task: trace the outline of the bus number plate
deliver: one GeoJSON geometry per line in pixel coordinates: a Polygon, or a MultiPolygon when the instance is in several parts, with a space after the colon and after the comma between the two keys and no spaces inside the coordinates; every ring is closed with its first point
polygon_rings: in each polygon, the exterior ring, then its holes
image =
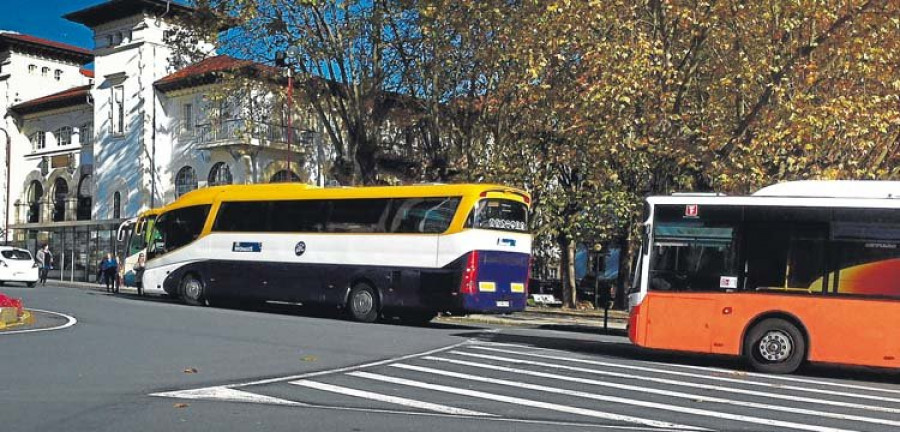
{"type": "Polygon", "coordinates": [[[510,307],[510,302],[508,301],[497,301],[496,303],[497,307],[510,307]]]}

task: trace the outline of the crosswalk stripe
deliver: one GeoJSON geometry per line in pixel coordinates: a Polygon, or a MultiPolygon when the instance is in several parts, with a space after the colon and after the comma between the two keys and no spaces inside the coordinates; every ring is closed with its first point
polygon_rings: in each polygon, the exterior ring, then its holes
{"type": "Polygon", "coordinates": [[[641,407],[694,415],[763,425],[772,427],[821,432],[845,432],[849,430],[755,417],[673,405],[591,393],[526,383],[459,373],[405,364],[392,364],[389,366],[410,370],[486,383],[503,385],[513,387],[602,401],[619,403],[641,407]]]}
{"type": "Polygon", "coordinates": [[[217,400],[233,402],[259,403],[264,404],[303,407],[307,406],[306,404],[273,397],[233,389],[223,386],[217,386],[188,390],[154,393],[149,396],[194,400],[217,400]]]}
{"type": "MultiPolygon", "coordinates": [[[[475,345],[471,345],[467,348],[549,359],[607,367],[679,376],[725,382],[784,390],[792,390],[810,393],[834,395],[843,397],[875,400],[900,403],[900,399],[884,398],[874,396],[843,392],[837,392],[803,387],[789,386],[708,375],[674,371],[647,367],[581,359],[566,357],[524,352],[475,345]]],[[[850,404],[855,408],[894,413],[900,413],[900,409],[889,408],[856,404],[850,404]]],[[[808,399],[817,403],[823,403],[821,399],[808,399]]],[[[829,401],[838,406],[848,406],[846,405],[837,405],[839,401],[829,401]]],[[[791,399],[798,400],[798,396],[791,399]]]]}
{"type": "Polygon", "coordinates": [[[708,430],[702,428],[617,414],[538,401],[489,393],[473,390],[457,388],[394,377],[365,372],[351,372],[346,375],[395,384],[484,399],[519,405],[534,408],[538,408],[613,421],[617,421],[654,427],[684,430],[708,430]]]}
{"type": "MultiPolygon", "coordinates": [[[[893,426],[900,427],[900,421],[896,421],[860,416],[805,409],[800,408],[735,400],[702,395],[601,381],[506,367],[431,356],[425,356],[425,360],[436,361],[464,366],[539,377],[571,382],[581,383],[632,391],[686,399],[695,401],[708,402],[799,414],[893,426]]],[[[728,391],[732,389],[714,386],[696,385],[670,380],[657,379],[623,374],[562,366],[561,369],[607,376],[675,385],[684,385],[709,390],[728,391]]],[[[454,351],[450,354],[466,355],[491,360],[555,368],[561,365],[551,365],[534,362],[503,357],[467,353],[454,351]]],[[[768,398],[780,398],[778,394],[755,392],[756,395],[768,398]]],[[[789,396],[782,399],[790,399],[789,396]]]]}
{"type": "Polygon", "coordinates": [[[844,383],[808,379],[792,376],[764,374],[760,373],[729,370],[727,369],[712,367],[705,367],[681,364],[663,364],[653,362],[656,364],[687,369],[700,370],[717,373],[736,374],[753,377],[777,380],[839,388],[846,388],[858,390],[878,392],[896,394],[900,394],[900,390],[844,383]]]}
{"type": "Polygon", "coordinates": [[[292,384],[309,388],[356,397],[425,410],[454,415],[480,416],[495,417],[494,415],[480,412],[443,405],[382,394],[338,386],[314,381],[304,380],[290,382],[292,384]]]}

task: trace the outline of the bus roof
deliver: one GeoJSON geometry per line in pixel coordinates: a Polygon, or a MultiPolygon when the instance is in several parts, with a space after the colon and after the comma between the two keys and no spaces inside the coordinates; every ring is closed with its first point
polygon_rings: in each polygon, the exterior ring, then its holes
{"type": "Polygon", "coordinates": [[[530,195],[520,189],[494,184],[429,184],[402,186],[374,186],[323,188],[301,183],[271,183],[266,184],[232,185],[209,187],[195,190],[185,194],[176,201],[165,207],[165,210],[210,203],[218,199],[232,201],[304,199],[338,199],[361,198],[419,197],[481,194],[490,192],[512,194],[524,203],[530,203],[530,195]]]}
{"type": "Polygon", "coordinates": [[[816,197],[839,198],[869,198],[873,199],[884,198],[900,198],[900,181],[850,180],[807,180],[780,183],[763,188],[752,195],[755,196],[784,197],[816,197]]]}

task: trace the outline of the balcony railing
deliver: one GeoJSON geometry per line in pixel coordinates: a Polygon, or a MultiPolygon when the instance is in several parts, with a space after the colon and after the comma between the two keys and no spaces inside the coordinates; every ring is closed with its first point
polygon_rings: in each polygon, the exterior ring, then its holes
{"type": "MultiPolygon", "coordinates": [[[[243,119],[232,119],[224,121],[196,126],[196,135],[199,142],[203,144],[229,144],[234,143],[264,145],[286,145],[288,136],[288,126],[261,122],[249,122],[243,119]]],[[[292,127],[292,133],[291,142],[296,144],[301,142],[305,130],[297,127],[292,127]]]]}

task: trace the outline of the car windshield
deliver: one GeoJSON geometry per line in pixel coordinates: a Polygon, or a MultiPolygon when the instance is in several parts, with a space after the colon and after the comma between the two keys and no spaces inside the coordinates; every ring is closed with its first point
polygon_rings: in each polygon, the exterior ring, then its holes
{"type": "Polygon", "coordinates": [[[31,255],[28,251],[15,249],[13,250],[7,250],[0,252],[4,258],[14,260],[30,260],[32,259],[31,255]]]}

